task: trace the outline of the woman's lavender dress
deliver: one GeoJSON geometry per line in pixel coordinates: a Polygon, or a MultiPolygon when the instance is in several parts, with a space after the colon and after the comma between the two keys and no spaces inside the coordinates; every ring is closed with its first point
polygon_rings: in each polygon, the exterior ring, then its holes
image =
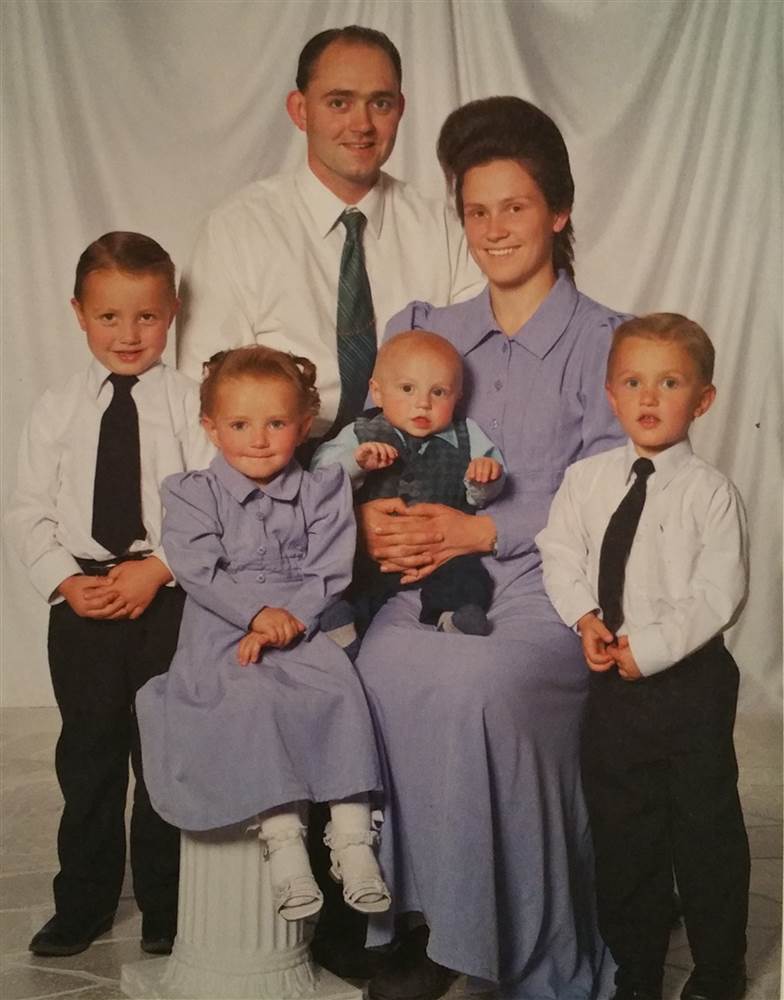
{"type": "Polygon", "coordinates": [[[270,483],[260,487],[227,464],[219,454],[208,470],[167,477],[163,493],[166,512],[162,539],[170,566],[187,593],[178,647],[169,672],[152,679],[137,695],[137,712],[142,739],[144,773],[151,800],[161,816],[182,829],[201,830],[237,823],[269,808],[300,800],[334,801],[381,787],[375,742],[366,699],[353,666],[339,647],[317,629],[319,613],[344,589],[350,578],[355,538],[351,491],[343,469],[336,466],[309,474],[293,462],[270,483]],[[308,627],[307,637],[285,649],[264,649],[259,663],[241,667],[236,660],[237,646],[253,617],[264,606],[285,607],[308,627]]]}
{"type": "MultiPolygon", "coordinates": [[[[502,982],[501,997],[572,1000],[594,996],[604,954],[594,923],[592,850],[579,776],[578,739],[588,676],[578,637],[558,619],[544,592],[534,535],[544,526],[551,499],[569,463],[617,444],[622,439],[603,392],[605,365],[612,330],[623,318],[581,295],[563,273],[545,301],[513,339],[497,330],[487,291],[469,302],[441,309],[415,302],[391,321],[387,333],[415,327],[436,331],[451,340],[465,357],[467,411],[503,451],[511,476],[504,495],[487,510],[497,523],[499,559],[485,558],[496,585],[491,611],[492,635],[483,638],[438,633],[418,622],[418,594],[401,592],[380,611],[365,639],[357,665],[368,692],[389,768],[382,859],[396,912],[422,911],[430,927],[429,955],[437,962],[475,977],[502,982]]],[[[371,920],[370,944],[388,939],[392,915],[371,920]]]]}

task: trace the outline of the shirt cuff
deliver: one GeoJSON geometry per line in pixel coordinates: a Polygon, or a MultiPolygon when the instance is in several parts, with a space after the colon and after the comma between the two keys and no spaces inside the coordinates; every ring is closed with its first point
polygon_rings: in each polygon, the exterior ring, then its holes
{"type": "Polygon", "coordinates": [[[676,661],[669,655],[666,642],[658,625],[654,625],[635,630],[627,635],[632,654],[639,670],[644,677],[649,677],[661,672],[674,665],[676,661]]]}
{"type": "Polygon", "coordinates": [[[59,547],[45,553],[29,569],[30,580],[35,588],[48,603],[53,604],[60,603],[64,598],[56,592],[59,585],[67,578],[82,573],[80,566],[72,555],[65,548],[59,547]]]}
{"type": "Polygon", "coordinates": [[[166,568],[172,575],[172,579],[168,581],[164,586],[173,587],[177,584],[177,581],[173,570],[166,559],[165,551],[161,545],[150,553],[150,556],[156,557],[166,568]]]}

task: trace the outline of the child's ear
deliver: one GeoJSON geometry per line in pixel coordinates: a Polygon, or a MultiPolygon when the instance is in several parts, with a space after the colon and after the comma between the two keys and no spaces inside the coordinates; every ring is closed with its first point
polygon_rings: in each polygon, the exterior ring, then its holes
{"type": "Polygon", "coordinates": [[[611,387],[609,383],[605,383],[605,392],[610,406],[615,416],[618,417],[618,411],[615,396],[611,387]]]}
{"type": "Polygon", "coordinates": [[[217,430],[214,420],[210,417],[206,415],[203,415],[200,420],[201,425],[207,434],[211,442],[219,449],[217,430]]]}
{"type": "Polygon", "coordinates": [[[380,385],[376,378],[371,378],[369,382],[370,393],[373,402],[375,406],[383,408],[383,402],[381,386],[380,385]]]}
{"type": "Polygon", "coordinates": [[[82,307],[79,301],[75,298],[71,298],[70,303],[81,329],[86,332],[86,323],[82,307]]]}
{"type": "Polygon", "coordinates": [[[716,397],[716,388],[712,383],[703,387],[701,392],[699,401],[695,409],[694,414],[695,419],[707,412],[712,405],[716,397]]]}
{"type": "Polygon", "coordinates": [[[175,297],[172,304],[172,308],[167,330],[171,325],[178,313],[181,306],[181,300],[179,297],[175,297]]]}
{"type": "Polygon", "coordinates": [[[308,415],[302,419],[300,426],[300,430],[298,438],[298,444],[302,444],[308,437],[313,421],[313,415],[308,415]]]}

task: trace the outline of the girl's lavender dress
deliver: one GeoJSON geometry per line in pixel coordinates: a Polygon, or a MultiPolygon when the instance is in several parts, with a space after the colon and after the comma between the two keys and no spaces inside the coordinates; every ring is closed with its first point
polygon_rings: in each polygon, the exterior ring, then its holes
{"type": "Polygon", "coordinates": [[[152,679],[137,695],[137,713],[142,737],[144,773],[152,802],[162,817],[182,829],[199,830],[233,824],[276,806],[300,800],[329,801],[380,788],[379,769],[372,726],[363,689],[352,665],[337,645],[317,630],[319,612],[344,590],[350,578],[355,541],[351,488],[342,468],[335,466],[309,474],[294,461],[269,484],[258,486],[217,456],[207,470],[171,476],[164,481],[164,547],[173,573],[187,593],[178,647],[168,673],[152,679]],[[242,668],[236,661],[237,646],[254,615],[265,606],[286,608],[307,626],[306,636],[288,649],[263,649],[260,662],[242,668]]]}
{"type": "MultiPolygon", "coordinates": [[[[418,622],[418,594],[404,592],[394,597],[376,617],[364,641],[357,664],[368,693],[389,768],[382,861],[396,911],[421,910],[431,929],[428,952],[436,962],[479,978],[502,982],[501,997],[571,1000],[591,997],[608,970],[594,921],[592,849],[579,775],[578,740],[588,675],[577,635],[560,621],[545,595],[534,536],[545,525],[549,504],[568,463],[618,444],[622,438],[604,396],[605,367],[611,332],[625,318],[580,295],[563,272],[548,297],[514,338],[497,330],[487,291],[471,301],[442,309],[415,302],[391,321],[387,332],[420,327],[445,335],[465,357],[467,411],[503,451],[510,474],[504,494],[486,510],[498,524],[498,557],[484,560],[496,583],[490,614],[493,631],[488,637],[441,634],[418,622]]],[[[392,914],[371,919],[371,944],[389,939],[392,914]]]]}

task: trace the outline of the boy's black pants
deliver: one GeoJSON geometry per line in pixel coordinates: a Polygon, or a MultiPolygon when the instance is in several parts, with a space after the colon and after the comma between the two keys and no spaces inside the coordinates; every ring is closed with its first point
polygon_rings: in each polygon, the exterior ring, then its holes
{"type": "Polygon", "coordinates": [[[56,750],[56,772],[65,803],[58,833],[59,872],[53,881],[57,915],[77,931],[116,911],[123,880],[126,850],[125,811],[130,758],[136,781],[130,828],[130,845],[134,892],[139,908],[159,926],[176,927],[180,832],[163,821],[151,806],[142,775],[140,743],[134,707],[135,693],[148,679],[167,670],[176,647],[185,593],[178,587],[162,587],[140,619],[110,621],[81,618],[64,602],[51,607],[48,640],[49,662],[56,700],[62,717],[62,728],[56,750]]]}
{"type": "Polygon", "coordinates": [[[737,789],[737,765],[732,738],[738,687],[738,669],[718,638],[665,672],[637,682],[622,681],[616,670],[592,675],[582,743],[582,772],[596,855],[596,881],[600,930],[619,968],[617,985],[660,990],[671,922],[672,871],[674,867],[694,964],[720,978],[740,965],[745,954],[750,862],[748,844],[737,789]]]}

